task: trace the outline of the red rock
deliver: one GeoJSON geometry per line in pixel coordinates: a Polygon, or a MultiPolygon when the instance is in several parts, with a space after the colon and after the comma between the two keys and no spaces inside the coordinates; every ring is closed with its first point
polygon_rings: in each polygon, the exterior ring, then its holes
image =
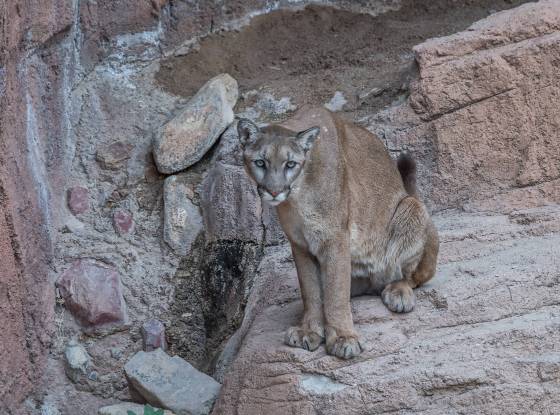
{"type": "Polygon", "coordinates": [[[133,232],[134,228],[134,221],[132,215],[128,211],[122,210],[116,210],[113,215],[113,224],[115,229],[120,235],[127,234],[133,232]]]}
{"type": "Polygon", "coordinates": [[[68,206],[71,212],[75,215],[81,214],[86,212],[89,208],[89,191],[85,188],[80,186],[76,186],[69,189],[67,194],[68,200],[68,206]]]}
{"type": "Polygon", "coordinates": [[[101,262],[90,259],[81,259],[74,262],[61,276],[56,283],[61,295],[65,302],[65,306],[88,331],[95,331],[100,328],[111,327],[122,327],[126,325],[128,319],[119,275],[115,268],[101,262]]]}
{"type": "Polygon", "coordinates": [[[165,336],[165,328],[162,322],[158,320],[152,319],[144,323],[141,329],[142,334],[143,338],[143,350],[148,352],[160,348],[166,351],[167,347],[167,344],[165,336]]]}

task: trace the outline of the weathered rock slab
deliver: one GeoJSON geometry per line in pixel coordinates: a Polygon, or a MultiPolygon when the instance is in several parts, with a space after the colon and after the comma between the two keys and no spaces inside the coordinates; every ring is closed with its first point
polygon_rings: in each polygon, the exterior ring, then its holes
{"type": "Polygon", "coordinates": [[[164,184],[164,239],[167,243],[177,254],[186,255],[189,251],[191,246],[203,227],[203,222],[199,207],[192,202],[193,192],[184,178],[179,175],[167,177],[164,184]]]}
{"type": "Polygon", "coordinates": [[[88,331],[95,331],[106,328],[124,328],[128,323],[127,311],[122,292],[120,277],[116,269],[104,263],[91,259],[81,259],[75,261],[60,277],[56,283],[60,293],[65,302],[65,306],[88,331]]]}
{"type": "Polygon", "coordinates": [[[124,370],[131,386],[138,392],[152,405],[159,407],[170,409],[178,415],[204,415],[209,413],[219,392],[221,385],[209,376],[196,370],[189,363],[177,356],[171,357],[162,350],[158,349],[151,352],[138,352],[125,366],[124,370]]]}
{"type": "Polygon", "coordinates": [[[177,172],[186,168],[199,161],[212,146],[226,128],[234,119],[233,108],[237,102],[238,94],[237,81],[227,74],[221,74],[208,81],[188,103],[180,113],[163,126],[160,132],[156,134],[154,142],[154,155],[157,167],[160,172],[168,174],[177,172]]]}

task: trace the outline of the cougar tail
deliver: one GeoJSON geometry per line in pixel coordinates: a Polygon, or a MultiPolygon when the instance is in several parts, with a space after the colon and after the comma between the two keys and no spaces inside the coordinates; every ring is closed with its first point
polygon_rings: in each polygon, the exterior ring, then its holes
{"type": "Polygon", "coordinates": [[[418,197],[416,183],[416,162],[408,152],[402,152],[397,161],[397,166],[404,184],[405,189],[409,195],[414,197],[418,197]]]}

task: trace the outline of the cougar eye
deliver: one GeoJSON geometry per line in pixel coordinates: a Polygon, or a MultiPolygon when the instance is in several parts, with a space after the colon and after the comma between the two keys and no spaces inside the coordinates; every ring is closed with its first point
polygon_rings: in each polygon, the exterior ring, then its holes
{"type": "Polygon", "coordinates": [[[264,168],[265,166],[265,162],[263,160],[259,159],[254,161],[255,165],[260,168],[264,168]]]}
{"type": "Polygon", "coordinates": [[[295,167],[297,163],[293,161],[289,161],[286,163],[286,167],[290,169],[295,167]]]}

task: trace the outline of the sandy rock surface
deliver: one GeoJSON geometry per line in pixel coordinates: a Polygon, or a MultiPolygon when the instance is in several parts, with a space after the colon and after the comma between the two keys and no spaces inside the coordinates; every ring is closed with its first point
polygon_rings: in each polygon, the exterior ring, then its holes
{"type": "Polygon", "coordinates": [[[380,414],[385,413],[460,414],[552,414],[560,407],[559,360],[557,346],[560,342],[560,207],[543,207],[508,214],[446,212],[434,216],[442,241],[440,262],[436,276],[430,283],[416,291],[418,302],[415,310],[408,314],[394,314],[387,310],[378,297],[357,297],[352,300],[354,320],[365,346],[363,354],[349,362],[327,355],[323,346],[313,353],[283,345],[284,330],[298,322],[302,309],[297,287],[297,277],[289,259],[288,246],[269,251],[262,264],[265,270],[261,303],[250,312],[254,320],[244,339],[240,352],[225,380],[223,390],[213,414],[380,414]]]}

